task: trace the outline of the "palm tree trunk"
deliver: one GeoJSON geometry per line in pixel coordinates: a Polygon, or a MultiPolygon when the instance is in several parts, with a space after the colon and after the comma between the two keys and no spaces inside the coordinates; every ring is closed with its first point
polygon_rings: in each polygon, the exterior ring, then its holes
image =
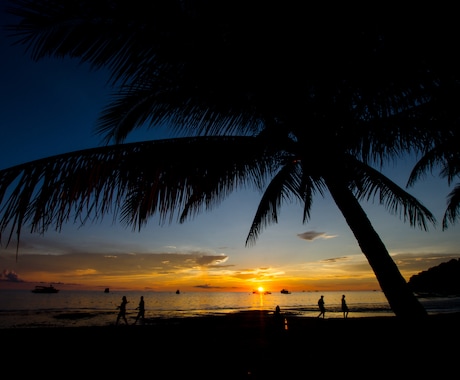
{"type": "Polygon", "coordinates": [[[389,254],[385,246],[373,227],[365,212],[356,198],[347,186],[343,185],[340,181],[326,179],[326,183],[331,194],[336,204],[344,216],[347,223],[351,229],[363,253],[366,257],[393,311],[397,317],[409,319],[420,319],[427,317],[427,312],[410,289],[407,283],[401,274],[397,266],[389,254]]]}

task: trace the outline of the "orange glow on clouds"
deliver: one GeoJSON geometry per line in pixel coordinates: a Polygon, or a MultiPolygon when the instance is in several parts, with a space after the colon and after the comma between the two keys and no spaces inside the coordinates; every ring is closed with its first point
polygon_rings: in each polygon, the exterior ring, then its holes
{"type": "MultiPolygon", "coordinates": [[[[277,292],[284,288],[292,292],[307,291],[372,290],[380,289],[374,274],[363,255],[348,256],[316,261],[303,260],[297,263],[274,266],[249,266],[245,263],[243,269],[236,263],[229,264],[232,258],[226,255],[180,254],[122,254],[110,255],[92,254],[45,255],[37,254],[21,254],[17,261],[15,254],[0,251],[0,289],[15,288],[28,288],[37,283],[57,283],[61,289],[104,289],[108,287],[112,289],[171,291],[178,289],[185,292],[210,291],[216,292],[220,291],[251,292],[255,289],[263,293],[264,291],[277,292]]],[[[408,280],[410,276],[437,264],[448,261],[451,257],[446,255],[430,256],[428,264],[415,255],[399,254],[394,257],[404,277],[408,280]]]]}

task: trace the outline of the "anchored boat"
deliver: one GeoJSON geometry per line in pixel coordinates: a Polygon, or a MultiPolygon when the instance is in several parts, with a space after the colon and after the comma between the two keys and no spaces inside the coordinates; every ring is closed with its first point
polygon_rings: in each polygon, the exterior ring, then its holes
{"type": "Polygon", "coordinates": [[[35,286],[35,288],[31,291],[34,293],[58,293],[59,291],[59,289],[57,289],[52,285],[48,286],[35,286]]]}

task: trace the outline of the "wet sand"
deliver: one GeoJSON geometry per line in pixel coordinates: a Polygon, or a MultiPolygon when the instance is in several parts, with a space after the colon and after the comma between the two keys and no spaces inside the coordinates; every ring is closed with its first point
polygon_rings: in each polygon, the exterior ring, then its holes
{"type": "Polygon", "coordinates": [[[48,378],[77,377],[141,377],[165,379],[238,379],[242,378],[265,379],[280,379],[342,376],[367,379],[387,376],[434,377],[450,376],[457,369],[460,314],[432,315],[425,321],[412,322],[399,320],[395,317],[328,319],[286,316],[287,326],[275,323],[273,314],[261,311],[230,314],[218,317],[206,317],[150,320],[144,325],[18,328],[0,329],[2,344],[2,371],[4,375],[42,375],[48,378]]]}

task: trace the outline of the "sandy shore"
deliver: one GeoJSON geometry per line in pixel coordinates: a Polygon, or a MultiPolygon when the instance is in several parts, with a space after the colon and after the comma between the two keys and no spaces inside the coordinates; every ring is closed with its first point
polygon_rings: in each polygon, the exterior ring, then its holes
{"type": "Polygon", "coordinates": [[[168,379],[196,378],[201,379],[234,379],[245,378],[284,379],[317,376],[349,376],[368,379],[407,374],[411,378],[418,376],[438,378],[456,371],[458,359],[459,329],[460,314],[431,316],[425,321],[414,322],[402,321],[394,317],[335,319],[323,319],[287,316],[287,330],[284,323],[277,325],[271,312],[242,312],[215,317],[160,319],[144,325],[84,327],[52,327],[0,329],[2,341],[2,374],[22,375],[43,373],[47,378],[78,377],[145,377],[168,379]]]}

